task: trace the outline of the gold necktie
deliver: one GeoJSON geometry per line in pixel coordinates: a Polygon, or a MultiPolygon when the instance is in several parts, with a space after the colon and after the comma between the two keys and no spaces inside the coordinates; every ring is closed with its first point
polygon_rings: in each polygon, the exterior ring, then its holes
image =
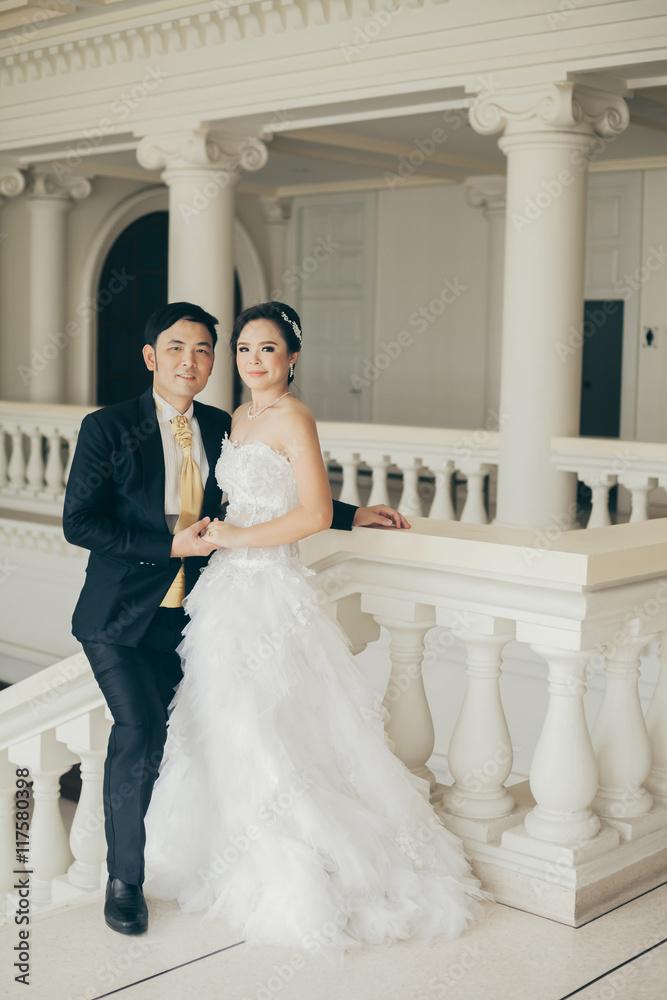
{"type": "MultiPolygon", "coordinates": [[[[184,454],[180,486],[180,513],[173,531],[173,535],[199,521],[203,497],[203,488],[200,470],[192,456],[192,432],[187,417],[178,413],[170,422],[173,433],[184,454]]],[[[160,607],[181,607],[185,591],[185,579],[183,561],[175,578],[161,603],[160,607]]],[[[162,405],[155,399],[157,409],[162,410],[162,405]]]]}

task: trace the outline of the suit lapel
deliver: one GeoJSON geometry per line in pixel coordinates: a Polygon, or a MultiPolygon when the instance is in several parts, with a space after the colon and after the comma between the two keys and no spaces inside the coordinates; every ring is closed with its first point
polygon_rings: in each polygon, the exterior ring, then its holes
{"type": "Polygon", "coordinates": [[[151,386],[138,398],[141,416],[141,433],[139,437],[143,475],[143,487],[147,509],[155,512],[156,519],[161,518],[166,531],[168,528],[164,516],[165,494],[165,476],[164,453],[151,386]]]}

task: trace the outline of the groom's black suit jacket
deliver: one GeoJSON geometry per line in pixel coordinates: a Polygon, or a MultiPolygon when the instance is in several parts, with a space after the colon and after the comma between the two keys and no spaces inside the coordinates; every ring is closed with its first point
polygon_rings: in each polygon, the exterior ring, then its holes
{"type": "MultiPolygon", "coordinates": [[[[73,614],[72,631],[77,639],[133,646],[138,646],[180,565],[180,559],[170,557],[172,538],[164,516],[165,476],[163,447],[151,387],[135,399],[96,410],[83,418],[67,484],[63,517],[63,531],[68,542],[90,550],[85,582],[73,614]]],[[[231,418],[227,412],[194,400],[194,415],[198,421],[209,468],[204,490],[201,516],[220,517],[222,493],[214,474],[224,434],[230,432],[231,418]]],[[[209,557],[190,557],[184,560],[186,594],[191,590],[209,557]]],[[[350,529],[356,507],[335,501],[332,528],[350,529]]]]}

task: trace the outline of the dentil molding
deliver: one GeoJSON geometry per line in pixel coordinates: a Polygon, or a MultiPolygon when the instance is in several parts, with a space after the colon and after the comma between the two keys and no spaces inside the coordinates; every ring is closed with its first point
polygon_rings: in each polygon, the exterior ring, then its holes
{"type": "Polygon", "coordinates": [[[137,158],[140,165],[147,170],[156,171],[162,169],[187,172],[214,168],[225,171],[232,175],[238,175],[241,170],[256,171],[266,164],[268,157],[267,147],[261,139],[253,136],[241,136],[209,129],[194,129],[187,132],[172,133],[143,137],[137,149],[137,158]]]}
{"type": "MultiPolygon", "coordinates": [[[[16,86],[37,80],[136,60],[140,62],[162,56],[205,48],[212,45],[236,42],[347,21],[360,21],[387,7],[387,0],[254,0],[215,0],[198,6],[205,8],[189,16],[164,19],[164,13],[153,14],[155,22],[119,29],[117,21],[98,26],[90,35],[32,48],[28,42],[15,52],[0,55],[0,85],[16,86]]],[[[447,0],[405,0],[405,7],[439,6],[447,0]]]]}
{"type": "Polygon", "coordinates": [[[478,94],[469,111],[469,123],[481,135],[490,135],[502,131],[507,135],[564,132],[580,133],[584,136],[598,135],[606,138],[615,137],[629,125],[629,111],[625,101],[621,96],[568,81],[527,86],[507,87],[478,94]]]}

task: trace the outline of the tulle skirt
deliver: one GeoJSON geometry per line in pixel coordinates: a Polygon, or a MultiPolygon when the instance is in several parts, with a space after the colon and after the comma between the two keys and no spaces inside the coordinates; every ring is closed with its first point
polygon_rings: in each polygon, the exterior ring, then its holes
{"type": "Polygon", "coordinates": [[[412,774],[395,755],[384,725],[389,717],[379,694],[366,686],[343,632],[323,608],[306,570],[294,559],[278,563],[256,550],[217,550],[184,604],[189,616],[179,648],[185,674],[172,699],[166,747],[146,819],[146,898],[177,899],[184,912],[200,911],[206,920],[219,918],[238,931],[248,947],[268,943],[324,956],[341,965],[345,951],[365,943],[379,944],[414,937],[424,942],[457,937],[481,912],[480,899],[491,898],[472,875],[459,839],[442,826],[430,804],[428,782],[412,774]]]}

